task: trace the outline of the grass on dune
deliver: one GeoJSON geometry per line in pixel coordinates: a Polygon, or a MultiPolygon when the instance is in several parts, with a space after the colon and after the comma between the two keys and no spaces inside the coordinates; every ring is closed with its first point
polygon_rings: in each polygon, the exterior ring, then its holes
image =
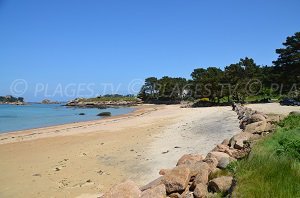
{"type": "Polygon", "coordinates": [[[300,116],[289,116],[279,124],[279,126],[275,133],[267,137],[256,143],[250,155],[247,159],[242,160],[237,164],[235,176],[237,180],[237,184],[232,197],[276,197],[289,198],[300,197],[300,116]]]}

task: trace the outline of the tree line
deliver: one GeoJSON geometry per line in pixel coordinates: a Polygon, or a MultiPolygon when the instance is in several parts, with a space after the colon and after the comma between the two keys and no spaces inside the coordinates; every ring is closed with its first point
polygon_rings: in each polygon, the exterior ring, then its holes
{"type": "Polygon", "coordinates": [[[247,57],[239,59],[239,62],[228,65],[223,70],[218,67],[198,68],[191,73],[191,79],[187,79],[179,77],[173,77],[165,76],[161,78],[151,77],[147,78],[138,95],[144,102],[177,102],[183,100],[191,100],[205,98],[209,101],[218,103],[226,100],[227,102],[234,101],[244,102],[247,97],[252,96],[261,96],[264,98],[270,98],[276,96],[287,96],[299,99],[300,77],[300,32],[297,32],[293,35],[288,37],[283,44],[283,48],[275,49],[278,56],[277,60],[273,61],[273,65],[269,66],[265,65],[259,65],[255,63],[254,59],[247,57]]]}
{"type": "Polygon", "coordinates": [[[0,96],[0,103],[5,103],[20,102],[24,102],[24,98],[22,97],[14,97],[10,95],[6,96],[0,96]]]}

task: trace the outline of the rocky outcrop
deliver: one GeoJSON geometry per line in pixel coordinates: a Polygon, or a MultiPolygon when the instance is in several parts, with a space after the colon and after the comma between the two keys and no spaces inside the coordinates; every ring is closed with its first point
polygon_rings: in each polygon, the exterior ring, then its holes
{"type": "Polygon", "coordinates": [[[129,193],[133,197],[139,196],[145,198],[151,197],[186,198],[196,198],[209,197],[214,193],[221,193],[226,196],[226,195],[231,193],[234,186],[235,181],[232,175],[220,176],[217,173],[224,169],[232,162],[247,157],[251,150],[251,146],[252,142],[271,132],[275,129],[275,124],[283,118],[282,116],[270,115],[264,115],[264,114],[238,104],[233,104],[233,110],[237,112],[238,118],[240,121],[240,125],[243,130],[229,139],[225,139],[221,144],[219,144],[210,152],[204,157],[199,154],[185,154],[179,159],[175,168],[171,169],[163,169],[158,173],[162,176],[139,189],[131,182],[121,184],[112,189],[106,196],[111,195],[122,198],[124,197],[128,197],[129,193]]]}
{"type": "Polygon", "coordinates": [[[18,105],[25,105],[24,98],[20,97],[14,97],[10,95],[6,95],[8,96],[0,96],[0,104],[18,105]]]}
{"type": "Polygon", "coordinates": [[[111,112],[102,112],[98,114],[96,115],[98,116],[107,117],[111,116],[111,112]]]}
{"type": "Polygon", "coordinates": [[[60,103],[56,101],[52,101],[48,99],[45,99],[41,101],[41,104],[58,104],[60,103]]]}
{"type": "Polygon", "coordinates": [[[131,106],[136,106],[134,105],[142,104],[142,102],[141,100],[137,98],[136,100],[114,100],[106,100],[100,101],[102,100],[96,100],[92,101],[82,98],[77,98],[79,99],[72,100],[68,102],[65,106],[73,107],[90,108],[96,108],[103,109],[111,107],[131,106]]]}

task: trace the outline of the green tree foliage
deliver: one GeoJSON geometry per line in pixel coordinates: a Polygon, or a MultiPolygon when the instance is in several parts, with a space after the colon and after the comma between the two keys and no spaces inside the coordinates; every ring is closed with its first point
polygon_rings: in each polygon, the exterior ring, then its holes
{"type": "Polygon", "coordinates": [[[208,97],[212,102],[216,97],[218,100],[222,97],[221,84],[224,74],[222,70],[218,68],[214,67],[208,67],[207,69],[199,68],[194,70],[191,75],[193,82],[192,90],[194,94],[194,97],[208,97]]]}
{"type": "Polygon", "coordinates": [[[238,101],[244,101],[244,100],[248,95],[257,93],[261,87],[260,83],[262,79],[262,69],[257,65],[256,64],[252,58],[245,57],[244,59],[240,59],[240,61],[239,62],[225,67],[224,76],[224,82],[227,82],[229,86],[229,93],[227,92],[234,99],[238,101]]]}
{"type": "Polygon", "coordinates": [[[145,101],[158,100],[181,100],[189,96],[194,99],[209,98],[210,102],[219,102],[223,97],[227,98],[228,102],[232,99],[236,101],[243,102],[247,98],[259,95],[261,99],[269,98],[273,95],[288,95],[292,97],[300,99],[299,93],[300,81],[300,32],[296,32],[293,36],[287,37],[286,42],[283,43],[284,48],[275,50],[279,55],[278,59],[273,62],[274,66],[258,66],[253,59],[246,57],[239,60],[239,62],[228,65],[222,70],[217,67],[199,68],[195,69],[191,74],[191,79],[187,80],[183,78],[174,78],[166,76],[159,79],[152,77],[146,79],[145,83],[140,92],[139,97],[145,101]]]}
{"type": "Polygon", "coordinates": [[[142,99],[143,101],[147,101],[151,99],[157,98],[157,90],[156,86],[158,83],[158,81],[156,77],[150,77],[145,79],[145,83],[142,87],[140,93],[139,92],[138,97],[142,99]]]}
{"type": "Polygon", "coordinates": [[[7,96],[0,96],[0,102],[3,103],[18,102],[24,102],[24,98],[22,97],[14,97],[9,95],[7,96]]]}
{"type": "Polygon", "coordinates": [[[288,90],[294,83],[299,85],[300,81],[300,32],[296,32],[293,36],[287,37],[286,41],[283,43],[284,47],[285,48],[276,49],[276,52],[279,56],[277,60],[272,62],[275,66],[275,71],[277,75],[278,79],[279,82],[284,84],[285,86],[285,90],[288,90]]]}
{"type": "Polygon", "coordinates": [[[187,80],[184,78],[174,78],[166,76],[165,76],[160,79],[158,79],[154,77],[152,77],[145,79],[145,83],[141,89],[139,95],[137,96],[145,101],[152,101],[156,100],[165,101],[174,101],[179,100],[179,101],[183,99],[185,90],[186,90],[187,80]]]}

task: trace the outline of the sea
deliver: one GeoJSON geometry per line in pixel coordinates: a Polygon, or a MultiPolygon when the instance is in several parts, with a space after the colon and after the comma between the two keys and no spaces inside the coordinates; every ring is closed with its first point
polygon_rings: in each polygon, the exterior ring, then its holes
{"type": "Polygon", "coordinates": [[[30,104],[18,106],[16,105],[10,105],[2,104],[0,107],[0,133],[4,133],[14,131],[44,127],[57,125],[85,121],[98,120],[103,118],[96,115],[102,112],[111,112],[111,116],[126,114],[131,112],[135,109],[128,107],[108,108],[104,109],[92,108],[87,108],[67,107],[60,104],[30,104]],[[83,113],[86,115],[79,115],[83,113]]]}

